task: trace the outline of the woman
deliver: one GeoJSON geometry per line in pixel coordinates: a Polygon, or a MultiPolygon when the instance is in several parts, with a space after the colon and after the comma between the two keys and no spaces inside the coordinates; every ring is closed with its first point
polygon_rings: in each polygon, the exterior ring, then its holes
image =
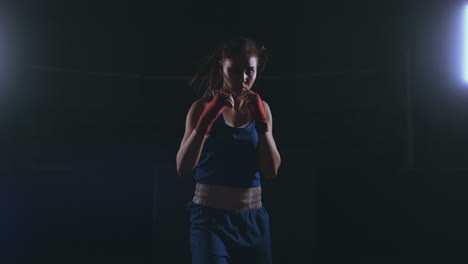
{"type": "MultiPolygon", "coordinates": [[[[177,156],[177,172],[182,177],[194,177],[196,183],[195,194],[188,206],[191,217],[191,230],[190,234],[192,255],[192,263],[253,263],[258,264],[271,263],[269,217],[261,201],[261,178],[270,179],[276,177],[281,161],[272,133],[272,117],[269,105],[261,99],[259,94],[251,91],[256,79],[258,67],[263,67],[266,56],[264,47],[258,48],[256,43],[249,39],[238,37],[225,42],[210,57],[211,63],[205,95],[193,103],[187,115],[185,132],[177,156]]],[[[195,81],[201,79],[199,74],[194,77],[195,81]]]]}

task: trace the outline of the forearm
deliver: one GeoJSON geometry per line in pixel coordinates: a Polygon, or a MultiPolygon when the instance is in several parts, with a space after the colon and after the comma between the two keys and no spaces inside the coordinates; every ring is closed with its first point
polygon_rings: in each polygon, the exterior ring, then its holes
{"type": "Polygon", "coordinates": [[[176,158],[177,164],[177,171],[179,175],[184,177],[192,176],[193,172],[199,161],[204,142],[206,137],[202,134],[200,134],[193,130],[191,135],[180,149],[178,153],[176,158]]]}
{"type": "Polygon", "coordinates": [[[271,132],[266,132],[268,133],[259,134],[258,138],[259,150],[258,155],[259,153],[259,170],[260,174],[266,178],[271,179],[276,177],[279,168],[281,163],[281,158],[276,146],[276,144],[272,135],[271,132]]]}

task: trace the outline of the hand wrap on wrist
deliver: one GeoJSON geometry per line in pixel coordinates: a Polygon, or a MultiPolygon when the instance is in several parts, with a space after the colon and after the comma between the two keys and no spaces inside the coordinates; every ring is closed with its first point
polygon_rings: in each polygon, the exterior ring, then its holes
{"type": "Polygon", "coordinates": [[[208,135],[210,132],[214,123],[217,118],[222,112],[226,106],[226,104],[224,100],[220,97],[220,93],[217,93],[209,103],[206,107],[203,112],[200,116],[197,124],[195,128],[193,129],[195,130],[200,134],[204,135],[208,135]]]}
{"type": "Polygon", "coordinates": [[[266,115],[263,103],[261,98],[258,93],[256,93],[256,97],[255,99],[256,101],[254,105],[255,107],[253,110],[255,118],[255,127],[257,131],[257,133],[262,134],[267,132],[270,131],[268,124],[268,119],[266,115]]]}

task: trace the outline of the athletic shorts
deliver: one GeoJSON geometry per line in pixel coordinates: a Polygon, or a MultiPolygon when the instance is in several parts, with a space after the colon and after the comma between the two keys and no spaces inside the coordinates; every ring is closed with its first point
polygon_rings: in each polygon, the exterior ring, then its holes
{"type": "Polygon", "coordinates": [[[192,264],[234,264],[238,263],[249,264],[271,264],[271,253],[270,230],[269,216],[265,208],[254,209],[242,211],[229,211],[221,209],[210,208],[190,201],[187,206],[190,217],[190,237],[192,257],[192,264]]]}

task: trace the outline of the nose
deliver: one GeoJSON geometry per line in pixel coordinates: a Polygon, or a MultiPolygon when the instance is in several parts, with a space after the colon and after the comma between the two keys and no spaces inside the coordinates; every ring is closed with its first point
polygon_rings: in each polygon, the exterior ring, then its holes
{"type": "Polygon", "coordinates": [[[246,71],[244,71],[243,74],[243,78],[242,79],[244,83],[248,78],[248,75],[246,71]]]}

